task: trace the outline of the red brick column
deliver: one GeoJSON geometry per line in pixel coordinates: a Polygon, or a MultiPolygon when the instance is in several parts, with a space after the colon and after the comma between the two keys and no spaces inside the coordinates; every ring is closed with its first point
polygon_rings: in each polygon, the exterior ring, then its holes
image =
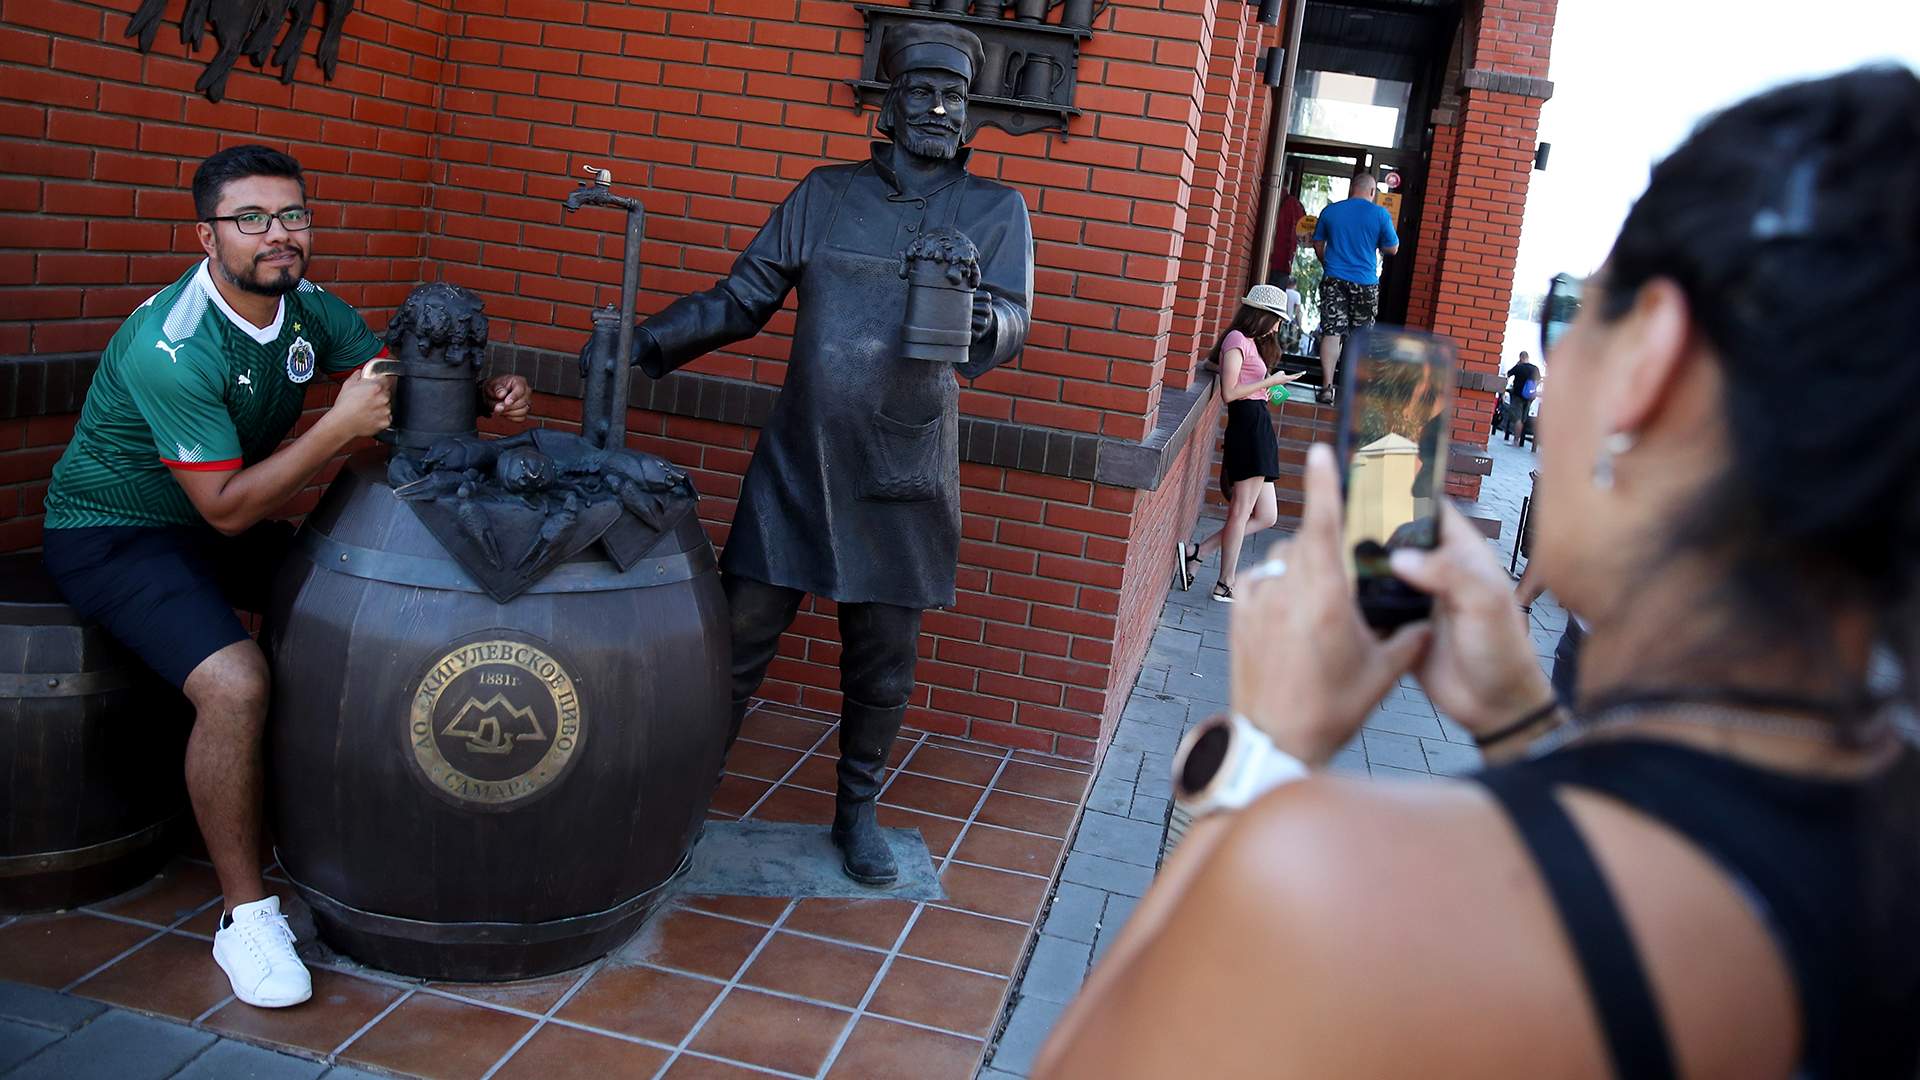
{"type": "MultiPolygon", "coordinates": [[[[1502,347],[1513,289],[1512,279],[1536,140],[1540,105],[1552,91],[1546,76],[1555,3],[1532,0],[1489,0],[1463,23],[1461,32],[1471,45],[1451,125],[1436,125],[1435,152],[1410,318],[1430,315],[1433,330],[1456,340],[1464,377],[1456,398],[1451,437],[1458,442],[1483,446],[1490,434],[1502,347]]],[[[1479,476],[1450,472],[1447,490],[1465,499],[1478,497],[1479,476]]]]}

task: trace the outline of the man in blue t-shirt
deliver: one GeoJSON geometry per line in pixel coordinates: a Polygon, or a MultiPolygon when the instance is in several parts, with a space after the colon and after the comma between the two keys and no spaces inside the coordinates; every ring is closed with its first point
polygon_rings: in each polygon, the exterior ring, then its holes
{"type": "Polygon", "coordinates": [[[1374,202],[1376,182],[1371,173],[1363,170],[1351,178],[1350,197],[1327,207],[1318,217],[1312,245],[1324,268],[1319,294],[1322,389],[1318,398],[1322,404],[1333,401],[1335,366],[1344,335],[1374,323],[1378,310],[1379,270],[1377,255],[1395,255],[1400,243],[1389,212],[1374,202]]]}

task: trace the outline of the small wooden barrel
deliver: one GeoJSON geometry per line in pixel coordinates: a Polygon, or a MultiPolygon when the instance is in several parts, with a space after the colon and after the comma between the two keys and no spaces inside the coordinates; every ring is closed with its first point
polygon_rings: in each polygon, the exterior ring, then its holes
{"type": "Polygon", "coordinates": [[[712,549],[693,514],[625,573],[591,547],[503,606],[482,592],[390,489],[379,452],[352,461],[310,517],[276,585],[268,621],[274,676],[268,789],[282,866],[312,908],[324,938],[365,964],[420,977],[465,980],[526,978],[577,966],[614,948],[632,934],[684,866],[717,782],[729,721],[727,617],[712,549]]]}
{"type": "Polygon", "coordinates": [[[191,725],[191,708],[180,694],[125,651],[100,628],[84,622],[62,602],[35,553],[0,556],[0,808],[0,911],[21,912],[73,907],[115,895],[151,878],[175,851],[189,817],[184,781],[184,752],[191,725]]]}

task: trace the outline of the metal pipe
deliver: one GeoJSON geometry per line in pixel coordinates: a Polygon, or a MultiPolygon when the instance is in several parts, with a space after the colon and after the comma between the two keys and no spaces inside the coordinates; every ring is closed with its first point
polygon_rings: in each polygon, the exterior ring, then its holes
{"type": "Polygon", "coordinates": [[[632,371],[630,365],[636,332],[635,321],[636,296],[639,284],[641,250],[644,238],[644,205],[635,198],[628,209],[623,270],[621,318],[617,352],[610,374],[609,412],[607,432],[603,449],[624,449],[627,429],[627,409],[632,371]]]}
{"type": "Polygon", "coordinates": [[[1290,0],[1284,72],[1271,122],[1270,170],[1267,177],[1261,224],[1256,247],[1255,272],[1264,279],[1274,248],[1279,209],[1284,193],[1286,148],[1294,93],[1295,77],[1307,0],[1290,0]]]}
{"type": "Polygon", "coordinates": [[[631,374],[629,368],[636,330],[634,318],[639,278],[639,261],[644,239],[644,205],[637,199],[611,194],[611,172],[588,165],[584,170],[594,178],[584,182],[565,198],[565,208],[569,213],[589,204],[624,210],[627,216],[626,239],[623,266],[622,293],[617,351],[612,357],[590,357],[587,375],[589,400],[596,379],[608,378],[606,417],[583,416],[584,426],[590,434],[596,419],[604,419],[604,435],[596,445],[603,449],[619,449],[625,446],[627,404],[631,374]]]}

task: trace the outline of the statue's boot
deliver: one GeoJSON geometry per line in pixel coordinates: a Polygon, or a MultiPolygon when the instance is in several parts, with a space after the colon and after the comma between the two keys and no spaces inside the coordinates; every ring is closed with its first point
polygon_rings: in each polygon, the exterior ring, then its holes
{"type": "Polygon", "coordinates": [[[840,736],[841,753],[837,769],[836,811],[831,838],[844,855],[843,866],[848,877],[867,885],[889,885],[898,878],[898,868],[878,823],[876,802],[890,750],[904,717],[905,705],[879,709],[844,698],[840,736]]]}

